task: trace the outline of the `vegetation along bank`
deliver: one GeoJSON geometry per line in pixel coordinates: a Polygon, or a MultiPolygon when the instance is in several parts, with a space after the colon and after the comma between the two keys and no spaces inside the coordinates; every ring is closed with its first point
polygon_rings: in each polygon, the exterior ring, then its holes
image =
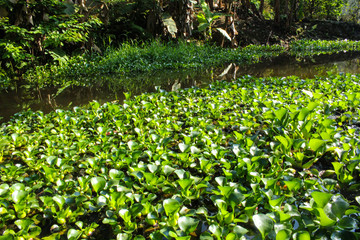
{"type": "MultiPolygon", "coordinates": [[[[31,83],[31,87],[55,84],[66,85],[64,79],[50,80],[49,77],[55,76],[67,78],[67,74],[76,78],[86,75],[101,74],[105,72],[132,72],[163,68],[196,67],[202,63],[215,64],[225,59],[224,55],[230,54],[230,61],[234,58],[232,51],[212,50],[210,46],[199,47],[200,54],[193,53],[180,61],[176,61],[182,50],[194,51],[193,46],[174,50],[171,44],[168,53],[162,48],[172,42],[195,41],[199,45],[214,44],[218,46],[235,48],[250,45],[269,45],[278,44],[286,47],[290,42],[302,39],[336,40],[341,39],[360,40],[360,28],[357,23],[359,11],[359,1],[349,0],[323,1],[319,0],[284,0],[198,1],[183,0],[161,1],[146,0],[136,1],[125,1],[121,0],[101,1],[86,0],[78,1],[24,1],[20,0],[8,1],[0,1],[0,71],[0,83],[2,89],[10,87],[14,88],[31,83]],[[139,50],[143,42],[147,42],[150,53],[133,53],[139,50]],[[153,47],[153,39],[164,42],[164,46],[153,47]],[[147,67],[148,63],[156,60],[163,58],[156,66],[147,67]],[[137,39],[133,50],[129,50],[129,43],[137,39]],[[211,59],[207,59],[207,55],[203,51],[208,51],[211,59]],[[123,58],[126,53],[133,57],[123,58]],[[73,70],[69,65],[75,65],[73,70]],[[194,63],[188,62],[193,58],[194,63]]],[[[234,60],[248,60],[246,56],[234,60]]],[[[253,54],[262,56],[262,50],[253,54]]]]}

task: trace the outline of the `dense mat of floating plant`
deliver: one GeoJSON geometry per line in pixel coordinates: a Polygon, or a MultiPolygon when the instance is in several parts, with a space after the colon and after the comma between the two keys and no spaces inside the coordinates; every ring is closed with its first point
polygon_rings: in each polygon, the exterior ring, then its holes
{"type": "Polygon", "coordinates": [[[95,101],[87,108],[76,107],[71,111],[58,110],[47,115],[40,112],[23,112],[0,128],[0,142],[0,239],[24,238],[65,239],[230,239],[264,238],[269,239],[358,239],[360,190],[359,177],[360,76],[337,76],[303,80],[296,77],[259,79],[246,76],[233,83],[219,82],[206,89],[193,88],[176,92],[160,92],[138,96],[122,104],[108,103],[101,106],[95,101]]]}

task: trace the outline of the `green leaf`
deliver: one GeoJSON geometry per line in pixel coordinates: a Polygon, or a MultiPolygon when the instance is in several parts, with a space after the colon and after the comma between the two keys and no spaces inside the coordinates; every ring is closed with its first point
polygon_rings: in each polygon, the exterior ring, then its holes
{"type": "Polygon", "coordinates": [[[310,148],[314,151],[316,152],[319,148],[325,144],[325,141],[320,139],[311,139],[309,143],[310,148]]]}
{"type": "Polygon", "coordinates": [[[359,205],[360,203],[360,196],[356,196],[355,198],[358,203],[359,205]]]}
{"type": "Polygon", "coordinates": [[[224,186],[226,183],[226,178],[222,176],[218,176],[220,177],[215,177],[215,181],[220,185],[218,186],[224,186]]]}
{"type": "Polygon", "coordinates": [[[90,181],[93,188],[96,193],[97,193],[105,188],[106,184],[106,180],[102,177],[92,177],[90,181]]]}
{"type": "Polygon", "coordinates": [[[158,167],[157,165],[152,164],[148,164],[147,166],[150,172],[153,173],[157,171],[158,167]]]}
{"type": "Polygon", "coordinates": [[[33,224],[33,221],[28,219],[18,219],[20,220],[16,220],[15,223],[19,229],[23,230],[24,232],[28,232],[28,230],[31,224],[33,224]]]}
{"type": "Polygon", "coordinates": [[[0,196],[2,196],[6,194],[9,190],[9,185],[4,183],[5,184],[1,184],[0,187],[0,196]]]}
{"type": "Polygon", "coordinates": [[[282,108],[278,109],[276,112],[275,110],[275,114],[278,120],[282,121],[283,118],[286,114],[288,110],[284,108],[282,108]]]}
{"type": "Polygon", "coordinates": [[[127,143],[130,150],[132,151],[136,149],[138,149],[136,148],[140,145],[136,142],[134,141],[130,141],[127,143]]]}
{"type": "Polygon", "coordinates": [[[323,208],[329,201],[333,195],[329,193],[327,193],[323,192],[315,191],[311,193],[311,195],[319,208],[323,208]]]}
{"type": "Polygon", "coordinates": [[[46,158],[46,160],[50,166],[54,166],[55,162],[55,160],[58,158],[55,156],[50,156],[46,158]]]}
{"type": "Polygon", "coordinates": [[[181,230],[188,234],[189,233],[193,232],[196,229],[199,222],[199,220],[190,217],[184,216],[183,216],[178,219],[178,224],[181,230]]]}
{"type": "Polygon", "coordinates": [[[229,233],[226,237],[225,239],[228,240],[236,240],[237,239],[237,235],[234,233],[229,233]]]}
{"type": "Polygon", "coordinates": [[[175,240],[191,240],[191,236],[184,236],[182,237],[175,237],[175,240]]]}
{"type": "Polygon", "coordinates": [[[263,239],[272,231],[274,224],[273,220],[267,216],[263,214],[255,214],[257,215],[253,215],[253,221],[255,225],[261,234],[263,239]]]}
{"type": "Polygon", "coordinates": [[[289,240],[291,237],[291,230],[287,229],[283,229],[279,231],[276,235],[276,240],[289,240]]]}
{"type": "Polygon", "coordinates": [[[285,137],[281,136],[275,136],[275,138],[279,141],[280,141],[281,144],[286,148],[288,148],[289,144],[287,139],[285,137]]]}
{"type": "Polygon", "coordinates": [[[231,207],[234,208],[235,208],[235,206],[239,205],[245,198],[245,197],[238,189],[234,189],[236,190],[232,191],[229,197],[229,202],[231,207]]]}
{"type": "Polygon", "coordinates": [[[246,234],[247,232],[248,234],[248,230],[247,229],[242,227],[238,225],[236,225],[233,230],[235,234],[239,237],[240,237],[246,234]]]}
{"type": "Polygon", "coordinates": [[[57,195],[53,197],[53,199],[58,205],[60,210],[62,210],[65,203],[65,198],[63,196],[57,195]]]}
{"type": "Polygon", "coordinates": [[[167,216],[171,216],[177,212],[178,212],[182,204],[175,199],[165,199],[163,202],[163,207],[164,205],[165,212],[167,216]]]}
{"type": "Polygon", "coordinates": [[[119,216],[123,219],[125,223],[130,223],[131,221],[131,215],[129,210],[127,209],[123,209],[119,210],[119,216]]]}
{"type": "Polygon", "coordinates": [[[79,239],[82,233],[81,231],[74,229],[69,229],[67,233],[67,238],[70,240],[74,240],[79,239]]]}
{"type": "Polygon", "coordinates": [[[184,152],[188,150],[190,146],[190,145],[185,144],[183,143],[179,143],[179,145],[178,145],[181,152],[184,152]]]}
{"type": "Polygon", "coordinates": [[[309,232],[305,231],[300,231],[298,232],[293,235],[293,239],[296,240],[311,240],[311,237],[309,232]]]}
{"type": "Polygon", "coordinates": [[[194,146],[191,146],[190,149],[191,153],[194,154],[200,154],[201,152],[202,151],[198,148],[194,146]]]}
{"type": "Polygon", "coordinates": [[[343,229],[346,230],[354,230],[358,229],[358,225],[357,221],[354,218],[347,216],[343,218],[339,221],[338,226],[343,229]]]}
{"type": "Polygon", "coordinates": [[[328,217],[323,208],[316,208],[316,209],[318,213],[318,217],[320,221],[320,225],[324,227],[329,227],[335,224],[337,222],[333,220],[328,217]]]}
{"type": "Polygon", "coordinates": [[[17,204],[19,203],[27,197],[28,193],[27,191],[21,190],[15,190],[12,194],[12,198],[15,203],[17,204]]]}
{"type": "Polygon", "coordinates": [[[187,189],[192,185],[193,181],[192,179],[180,179],[176,182],[178,182],[182,189],[186,190],[187,189]]]}
{"type": "Polygon", "coordinates": [[[350,204],[344,200],[340,195],[334,197],[333,202],[331,205],[331,209],[333,214],[338,218],[341,219],[345,213],[345,211],[349,208],[350,204]]]}
{"type": "Polygon", "coordinates": [[[208,232],[203,232],[202,234],[201,232],[200,239],[201,240],[214,240],[214,239],[210,233],[208,232]]]}
{"type": "Polygon", "coordinates": [[[304,121],[309,114],[310,113],[309,109],[305,108],[302,108],[299,113],[298,118],[299,121],[304,121]]]}
{"type": "Polygon", "coordinates": [[[313,111],[316,107],[320,105],[319,103],[315,102],[310,102],[307,107],[307,108],[309,111],[313,111]]]}
{"type": "Polygon", "coordinates": [[[118,234],[117,235],[116,240],[130,240],[131,238],[132,237],[128,235],[130,234],[124,233],[120,233],[118,234]]]}
{"type": "Polygon", "coordinates": [[[270,200],[269,201],[269,202],[272,207],[279,206],[282,202],[284,200],[285,196],[281,196],[281,197],[278,196],[277,198],[273,198],[270,200]]]}
{"type": "Polygon", "coordinates": [[[122,171],[116,169],[112,169],[109,171],[109,175],[111,179],[119,179],[123,178],[124,174],[122,171]]]}
{"type": "Polygon", "coordinates": [[[225,196],[227,198],[229,198],[231,193],[233,192],[234,188],[229,186],[218,186],[218,187],[224,197],[225,196]]]}
{"type": "Polygon", "coordinates": [[[165,165],[163,169],[165,175],[167,176],[171,174],[171,173],[175,171],[175,168],[170,167],[169,165],[165,165]]]}
{"type": "Polygon", "coordinates": [[[313,97],[313,93],[310,91],[303,89],[302,92],[309,96],[311,99],[313,97]]]}
{"type": "Polygon", "coordinates": [[[213,224],[209,226],[209,230],[213,235],[217,237],[217,239],[221,239],[220,238],[222,234],[222,228],[220,226],[213,224]]]}
{"type": "Polygon", "coordinates": [[[298,191],[301,187],[301,185],[302,181],[299,179],[294,179],[290,181],[284,181],[284,182],[287,186],[290,191],[294,192],[298,191]]]}
{"type": "Polygon", "coordinates": [[[130,211],[132,216],[135,216],[142,212],[144,208],[142,204],[140,203],[136,203],[132,205],[131,204],[130,211]]]}
{"type": "Polygon", "coordinates": [[[341,231],[337,231],[332,233],[331,238],[331,240],[342,240],[346,239],[347,240],[358,239],[354,233],[352,232],[347,231],[343,230],[341,231]]]}

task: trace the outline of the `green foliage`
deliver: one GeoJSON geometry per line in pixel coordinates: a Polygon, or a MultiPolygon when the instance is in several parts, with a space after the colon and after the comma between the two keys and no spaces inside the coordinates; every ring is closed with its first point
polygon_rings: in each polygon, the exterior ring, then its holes
{"type": "Polygon", "coordinates": [[[330,1],[326,0],[301,0],[301,5],[303,6],[304,16],[313,19],[321,19],[334,20],[338,20],[340,17],[343,8],[344,0],[334,0],[330,1]]]}
{"type": "Polygon", "coordinates": [[[341,15],[341,19],[354,22],[357,23],[359,23],[360,10],[360,2],[357,0],[346,0],[344,4],[341,15]]]}
{"type": "Polygon", "coordinates": [[[0,228],[4,239],[20,238],[69,239],[91,238],[128,239],[190,239],[195,236],[199,239],[243,239],[250,236],[256,239],[336,239],[341,238],[358,239],[360,190],[358,181],[360,173],[359,144],[359,122],[360,76],[342,75],[330,75],[324,78],[300,79],[296,77],[276,78],[255,78],[248,76],[233,82],[217,82],[204,89],[194,88],[171,92],[161,91],[130,98],[129,93],[124,104],[91,102],[87,107],[76,107],[72,110],[57,110],[46,115],[41,112],[22,112],[0,127],[0,147],[2,158],[0,165],[0,228]]]}
{"type": "Polygon", "coordinates": [[[102,56],[96,55],[83,55],[70,58],[66,63],[61,66],[51,65],[40,67],[28,72],[24,77],[27,81],[39,86],[54,85],[68,85],[71,80],[76,80],[71,84],[80,85],[84,85],[89,84],[89,81],[95,81],[97,77],[112,74],[119,74],[123,76],[134,75],[140,73],[150,73],[155,71],[185,69],[202,69],[206,67],[223,65],[225,63],[237,63],[241,64],[254,63],[277,56],[284,51],[284,48],[276,45],[272,46],[251,46],[241,49],[227,49],[207,44],[199,44],[182,42],[176,43],[162,43],[157,41],[153,41],[145,44],[124,43],[117,49],[109,48],[102,56]]]}
{"type": "Polygon", "coordinates": [[[219,13],[215,13],[211,12],[210,8],[207,3],[203,0],[201,2],[201,11],[197,15],[197,19],[199,23],[198,30],[200,32],[204,32],[206,40],[207,39],[211,39],[212,37],[212,27],[214,23],[214,21],[222,16],[224,14],[219,13]]]}
{"type": "Polygon", "coordinates": [[[333,41],[329,40],[320,40],[302,39],[304,40],[299,40],[291,42],[289,48],[290,54],[300,58],[308,56],[324,54],[333,54],[341,52],[359,51],[360,47],[360,41],[342,40],[337,40],[333,41]]]}
{"type": "Polygon", "coordinates": [[[339,52],[346,52],[359,51],[360,47],[360,43],[357,41],[340,40],[336,41],[316,40],[298,40],[290,43],[288,51],[280,45],[262,46],[250,45],[244,48],[228,49],[206,44],[199,44],[182,42],[176,43],[163,43],[156,41],[143,44],[129,43],[125,43],[120,47],[116,49],[110,48],[101,56],[94,54],[85,54],[71,58],[65,63],[60,66],[52,64],[36,68],[26,73],[23,77],[31,84],[41,87],[51,85],[63,86],[96,84],[97,79],[110,74],[118,74],[122,76],[133,76],[140,73],[150,73],[155,71],[170,70],[193,69],[203,69],[210,66],[220,66],[226,63],[246,64],[257,63],[282,54],[289,54],[298,58],[299,60],[321,54],[331,54],[339,52]]]}
{"type": "Polygon", "coordinates": [[[56,62],[60,65],[67,61],[67,55],[70,55],[75,48],[85,47],[91,36],[91,31],[93,31],[102,23],[96,16],[85,16],[80,14],[80,10],[76,11],[74,4],[67,3],[63,1],[51,0],[47,1],[33,1],[29,3],[25,1],[4,1],[0,2],[0,6],[6,17],[0,16],[0,33],[2,37],[0,40],[0,52],[4,60],[0,62],[1,67],[6,70],[8,77],[21,77],[21,74],[32,67],[50,62],[52,63],[56,62]],[[72,12],[68,9],[74,9],[72,12]]]}

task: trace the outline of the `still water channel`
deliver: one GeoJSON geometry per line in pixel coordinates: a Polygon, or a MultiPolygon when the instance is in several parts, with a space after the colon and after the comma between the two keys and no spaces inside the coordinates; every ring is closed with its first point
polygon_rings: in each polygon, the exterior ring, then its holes
{"type": "Polygon", "coordinates": [[[316,76],[325,76],[328,72],[336,74],[343,73],[360,74],[360,54],[344,54],[333,56],[322,56],[315,59],[298,61],[294,58],[284,57],[279,57],[267,62],[242,66],[231,64],[218,68],[210,68],[205,70],[167,71],[156,72],[149,74],[143,74],[125,78],[121,76],[112,75],[105,77],[96,84],[89,87],[81,87],[71,86],[61,89],[55,88],[51,88],[39,90],[21,88],[16,91],[4,92],[0,94],[0,123],[7,121],[16,113],[26,109],[39,110],[47,112],[60,108],[66,109],[87,104],[90,101],[95,100],[101,103],[117,100],[121,102],[124,98],[123,92],[130,92],[134,95],[155,91],[155,86],[159,86],[163,89],[168,91],[195,86],[201,87],[205,86],[214,81],[223,80],[230,81],[244,75],[249,75],[258,77],[281,76],[295,75],[304,78],[310,78],[316,76]]]}

